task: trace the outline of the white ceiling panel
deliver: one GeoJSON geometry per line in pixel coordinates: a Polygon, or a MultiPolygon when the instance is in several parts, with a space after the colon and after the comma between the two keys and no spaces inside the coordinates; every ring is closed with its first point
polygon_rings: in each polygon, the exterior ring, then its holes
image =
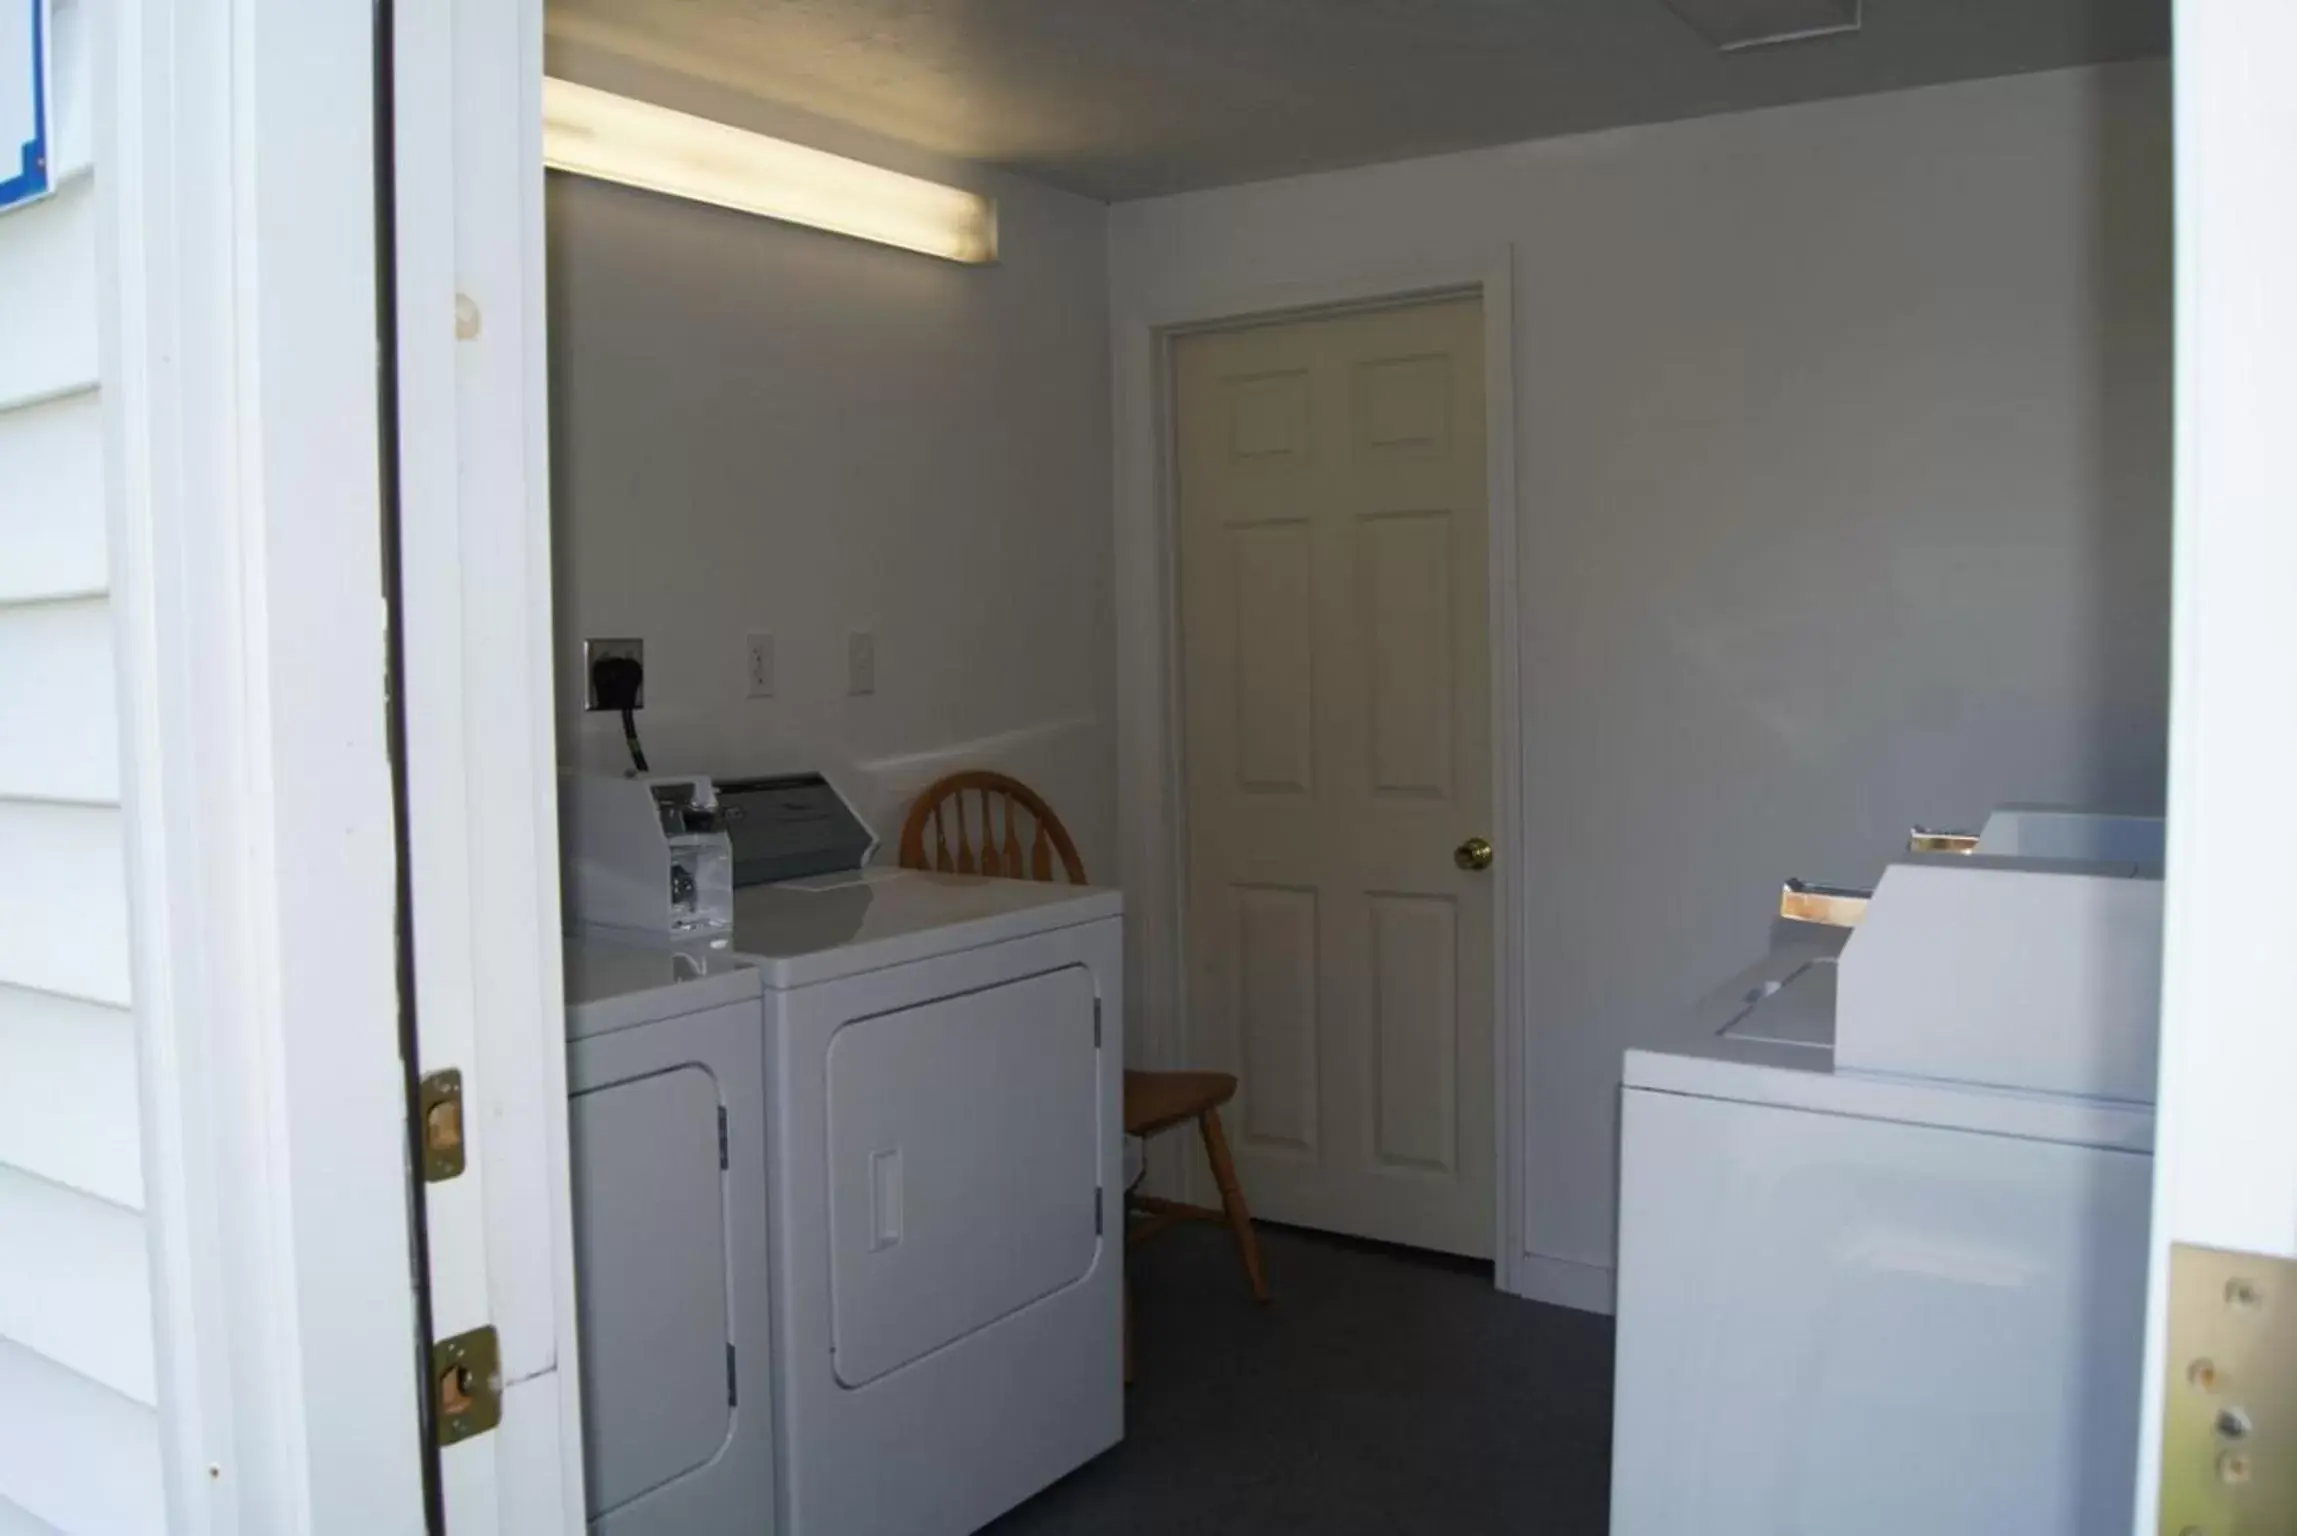
{"type": "MultiPolygon", "coordinates": [[[[596,55],[626,60],[947,155],[989,163],[1103,199],[1120,200],[1602,128],[2163,53],[2168,43],[2168,0],[1866,0],[1858,31],[1726,53],[1661,0],[549,0],[554,67],[596,55]]],[[[1685,0],[1686,10],[1766,16],[1843,11],[1847,0],[1685,0]]]]}

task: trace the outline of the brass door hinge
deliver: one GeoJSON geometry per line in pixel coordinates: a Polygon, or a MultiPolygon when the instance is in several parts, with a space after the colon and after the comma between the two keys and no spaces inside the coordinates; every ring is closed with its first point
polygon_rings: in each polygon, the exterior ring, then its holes
{"type": "Polygon", "coordinates": [[[430,1387],[433,1395],[435,1439],[442,1448],[494,1429],[500,1423],[502,1384],[499,1340],[495,1327],[487,1326],[435,1342],[432,1347],[430,1387]]]}
{"type": "Polygon", "coordinates": [[[458,1069],[449,1069],[423,1076],[418,1087],[418,1111],[420,1118],[423,1181],[427,1183],[452,1179],[464,1173],[466,1158],[462,1076],[458,1069]]]}

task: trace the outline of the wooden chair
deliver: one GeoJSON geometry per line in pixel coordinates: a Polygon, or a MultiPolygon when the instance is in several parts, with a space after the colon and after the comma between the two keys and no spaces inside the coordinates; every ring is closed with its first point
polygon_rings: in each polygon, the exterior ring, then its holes
{"type": "Polygon", "coordinates": [[[1071,836],[1042,797],[1022,782],[992,771],[969,771],[952,774],[928,786],[911,805],[899,841],[899,863],[905,868],[1051,882],[1056,854],[1069,884],[1087,884],[1084,867],[1071,836]],[[1018,812],[1024,812],[1034,827],[1025,861],[1018,812]],[[980,849],[976,852],[974,834],[978,828],[980,849]]]}
{"type": "MultiPolygon", "coordinates": [[[[1041,796],[1020,781],[991,771],[955,773],[927,787],[911,806],[900,837],[899,860],[905,868],[1053,881],[1055,856],[1070,884],[1087,884],[1083,863],[1067,830],[1041,796]]],[[[1251,1219],[1217,1111],[1237,1092],[1234,1076],[1215,1072],[1126,1071],[1124,1078],[1124,1130],[1144,1139],[1192,1121],[1196,1124],[1223,1203],[1218,1209],[1145,1196],[1129,1196],[1129,1205],[1146,1216],[1128,1231],[1128,1246],[1180,1222],[1195,1220],[1226,1224],[1234,1237],[1253,1297],[1266,1303],[1269,1293],[1251,1219]]]]}
{"type": "Polygon", "coordinates": [[[1234,1096],[1238,1082],[1228,1073],[1188,1071],[1125,1073],[1124,1118],[1126,1133],[1145,1138],[1194,1120],[1223,1202],[1217,1209],[1137,1194],[1129,1202],[1148,1217],[1128,1230],[1128,1244],[1140,1242],[1179,1222],[1195,1220],[1227,1225],[1233,1234],[1253,1297],[1264,1304],[1270,1297],[1250,1215],[1230,1154],[1218,1110],[1234,1096]]]}

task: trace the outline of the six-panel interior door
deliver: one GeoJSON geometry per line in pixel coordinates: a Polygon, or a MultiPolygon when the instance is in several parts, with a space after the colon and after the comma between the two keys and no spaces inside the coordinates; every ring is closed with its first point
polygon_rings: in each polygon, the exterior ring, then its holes
{"type": "Polygon", "coordinates": [[[1190,1064],[1235,1072],[1242,1087],[1226,1116],[1245,1188],[1258,1216],[1479,1257],[1493,1253],[1492,877],[1455,864],[1455,849],[1491,832],[1484,369],[1480,303],[1466,298],[1176,338],[1174,356],[1189,845],[1190,1064]]]}

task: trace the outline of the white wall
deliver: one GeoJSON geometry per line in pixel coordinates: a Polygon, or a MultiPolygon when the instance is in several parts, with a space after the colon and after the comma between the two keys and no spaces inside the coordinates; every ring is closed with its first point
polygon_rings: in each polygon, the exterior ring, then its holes
{"type": "Polygon", "coordinates": [[[636,634],[647,641],[647,703],[639,722],[654,767],[727,772],[819,765],[841,777],[890,843],[913,790],[955,767],[999,766],[1038,785],[1077,835],[1091,873],[1114,879],[1105,209],[1097,203],[865,139],[694,84],[559,52],[552,68],[581,80],[993,193],[1000,201],[1003,262],[972,268],[555,174],[548,185],[553,481],[562,760],[612,770],[626,765],[613,717],[581,715],[580,638],[636,634]],[[778,651],[778,696],[748,699],[744,635],[770,630],[778,651]],[[846,633],[858,628],[876,635],[875,695],[846,697],[846,633]]]}
{"type": "MultiPolygon", "coordinates": [[[[1528,903],[1527,1140],[1520,1183],[1528,1282],[1558,1297],[1609,1294],[1620,1053],[1760,948],[1780,877],[1872,878],[1911,822],[1971,824],[1994,802],[2031,798],[2153,810],[2162,802],[2169,510],[2170,213],[2167,71],[2158,63],[2020,77],[1545,142],[1120,206],[1111,219],[1112,306],[1120,328],[1201,296],[1412,270],[1513,248],[1528,903]]],[[[1148,469],[1119,435],[1120,547],[1141,547],[1148,469]]],[[[1121,687],[1147,675],[1127,624],[1121,687]]],[[[1127,847],[1134,867],[1153,852],[1146,828],[1127,847]]]]}
{"type": "Polygon", "coordinates": [[[91,54],[83,0],[61,0],[56,9],[54,196],[0,215],[0,292],[11,296],[0,353],[0,679],[0,976],[0,1531],[132,1533],[163,1526],[156,1380],[129,956],[113,616],[109,590],[98,355],[98,192],[91,164],[91,54]]]}

